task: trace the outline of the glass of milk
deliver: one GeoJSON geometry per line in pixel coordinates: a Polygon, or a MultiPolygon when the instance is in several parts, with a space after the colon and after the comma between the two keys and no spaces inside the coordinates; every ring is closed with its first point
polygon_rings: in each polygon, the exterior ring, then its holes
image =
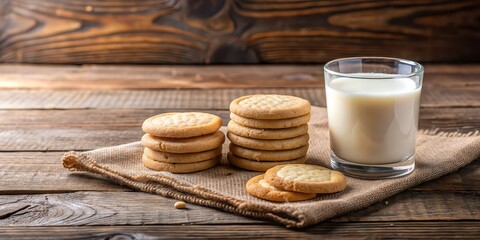
{"type": "Polygon", "coordinates": [[[333,60],[324,66],[331,154],[331,167],[353,177],[373,179],[400,177],[411,173],[415,167],[415,151],[419,114],[419,104],[424,70],[422,65],[412,61],[394,58],[374,57],[358,57],[333,60]]]}

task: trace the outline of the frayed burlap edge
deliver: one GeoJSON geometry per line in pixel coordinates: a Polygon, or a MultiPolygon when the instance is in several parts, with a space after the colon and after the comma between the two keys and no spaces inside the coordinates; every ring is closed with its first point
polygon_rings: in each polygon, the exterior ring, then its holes
{"type": "MultiPolygon", "coordinates": [[[[118,184],[127,186],[137,190],[161,195],[167,197],[199,205],[223,210],[224,211],[255,218],[273,220],[288,227],[301,228],[317,223],[314,220],[309,220],[301,213],[292,208],[283,207],[274,207],[261,204],[250,203],[245,201],[222,195],[201,187],[187,184],[166,176],[148,176],[140,178],[136,178],[119,173],[112,169],[98,165],[95,160],[81,153],[72,151],[65,154],[62,159],[63,166],[72,171],[85,171],[99,174],[114,180],[118,184]]],[[[431,130],[420,130],[419,134],[444,137],[465,137],[480,136],[480,131],[475,131],[463,133],[455,132],[445,132],[437,129],[431,130]]],[[[369,206],[371,203],[359,204],[355,204],[347,211],[338,212],[327,214],[331,217],[353,211],[359,210],[369,206]]],[[[438,174],[428,179],[424,179],[420,182],[412,183],[409,188],[422,183],[436,179],[445,174],[438,174]]],[[[389,191],[381,201],[401,192],[405,190],[389,191]]],[[[456,171],[465,166],[463,165],[457,165],[453,171],[456,171]]]]}
{"type": "Polygon", "coordinates": [[[110,169],[97,165],[95,161],[88,156],[86,156],[81,153],[71,151],[65,154],[62,159],[63,166],[72,171],[85,171],[99,174],[114,180],[117,184],[122,185],[145,192],[157,194],[167,197],[203,206],[219,209],[244,216],[263,219],[270,219],[280,223],[288,227],[303,227],[308,224],[302,214],[300,214],[293,209],[268,207],[263,206],[221,195],[199,186],[194,186],[180,182],[166,176],[151,176],[138,179],[127,176],[110,169]]]}

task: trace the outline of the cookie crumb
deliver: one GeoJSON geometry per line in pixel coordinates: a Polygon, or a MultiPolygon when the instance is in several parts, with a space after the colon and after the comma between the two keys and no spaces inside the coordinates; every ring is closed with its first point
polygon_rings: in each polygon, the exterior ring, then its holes
{"type": "Polygon", "coordinates": [[[175,203],[174,206],[175,208],[180,209],[185,209],[186,207],[186,203],[182,201],[179,201],[175,203]]]}

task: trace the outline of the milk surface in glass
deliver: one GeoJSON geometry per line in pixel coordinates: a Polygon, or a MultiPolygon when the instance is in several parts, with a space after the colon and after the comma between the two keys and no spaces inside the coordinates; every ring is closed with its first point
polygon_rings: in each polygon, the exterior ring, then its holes
{"type": "Polygon", "coordinates": [[[348,161],[365,164],[388,164],[403,161],[413,156],[415,152],[415,141],[418,125],[418,116],[421,87],[417,87],[415,81],[409,78],[390,78],[394,75],[376,73],[360,73],[351,75],[352,77],[341,77],[331,80],[327,85],[326,90],[328,106],[328,118],[331,149],[336,156],[348,161]]]}

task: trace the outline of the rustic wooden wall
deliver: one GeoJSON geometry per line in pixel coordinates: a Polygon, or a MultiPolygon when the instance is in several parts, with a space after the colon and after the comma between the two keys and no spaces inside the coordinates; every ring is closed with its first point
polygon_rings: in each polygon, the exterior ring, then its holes
{"type": "Polygon", "coordinates": [[[0,62],[35,63],[256,63],[291,63],[324,62],[337,57],[368,55],[395,56],[426,62],[480,62],[480,0],[474,0],[257,0],[60,0],[0,0],[0,62]]]}

